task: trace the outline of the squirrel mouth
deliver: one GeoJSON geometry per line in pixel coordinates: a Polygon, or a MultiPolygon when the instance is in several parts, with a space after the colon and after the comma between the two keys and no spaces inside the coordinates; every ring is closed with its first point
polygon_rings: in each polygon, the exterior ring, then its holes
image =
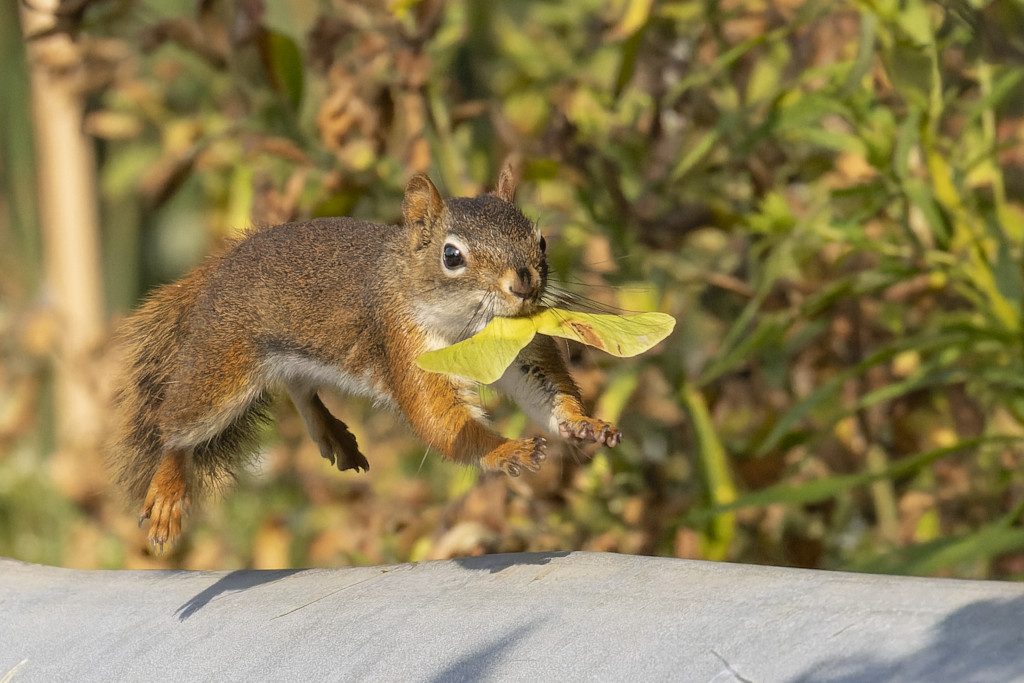
{"type": "Polygon", "coordinates": [[[510,313],[506,314],[505,317],[528,317],[537,311],[539,306],[539,298],[530,298],[528,299],[518,299],[512,302],[510,313]]]}

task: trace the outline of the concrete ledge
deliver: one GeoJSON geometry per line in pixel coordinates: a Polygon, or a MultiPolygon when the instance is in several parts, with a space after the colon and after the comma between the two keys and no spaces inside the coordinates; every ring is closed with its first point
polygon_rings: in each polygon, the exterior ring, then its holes
{"type": "Polygon", "coordinates": [[[78,571],[0,560],[0,678],[13,681],[312,681],[611,680],[740,681],[1004,681],[1024,679],[1024,584],[875,576],[581,552],[499,555],[452,561],[361,568],[217,572],[153,571],[78,571]]]}

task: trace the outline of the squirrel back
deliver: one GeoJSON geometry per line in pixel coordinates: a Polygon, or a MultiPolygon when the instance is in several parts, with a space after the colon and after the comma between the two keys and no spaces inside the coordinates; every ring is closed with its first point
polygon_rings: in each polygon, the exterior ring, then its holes
{"type": "MultiPolygon", "coordinates": [[[[309,349],[290,331],[302,329],[318,338],[333,338],[339,325],[356,329],[369,319],[360,310],[375,297],[356,276],[345,277],[349,267],[317,268],[317,263],[330,263],[344,253],[343,261],[373,262],[368,236],[383,231],[397,232],[396,226],[380,226],[344,218],[328,218],[262,228],[227,244],[223,250],[178,281],[159,287],[117,333],[123,366],[115,400],[121,422],[109,455],[116,482],[134,504],[141,503],[170,439],[185,436],[168,429],[167,415],[203,423],[209,409],[228,402],[232,413],[196,434],[200,456],[195,458],[191,480],[197,492],[230,484],[239,459],[253,454],[258,444],[258,431],[267,420],[268,388],[252,386],[260,373],[258,356],[302,354],[309,349]],[[193,368],[215,359],[219,372],[187,394],[176,386],[194,376],[193,368]],[[357,304],[329,311],[322,303],[344,299],[357,304]],[[227,393],[219,395],[210,380],[223,379],[227,393]],[[242,406],[236,391],[248,385],[242,406]]],[[[343,355],[346,349],[328,345],[327,350],[343,355]]]]}

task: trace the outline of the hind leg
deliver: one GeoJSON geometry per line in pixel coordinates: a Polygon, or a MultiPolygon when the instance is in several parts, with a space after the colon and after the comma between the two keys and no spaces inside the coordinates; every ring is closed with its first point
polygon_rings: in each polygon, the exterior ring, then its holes
{"type": "Polygon", "coordinates": [[[368,471],[369,467],[368,460],[359,450],[355,436],[351,433],[345,424],[330,413],[319,398],[316,392],[306,387],[296,386],[289,386],[288,391],[306,425],[309,434],[317,444],[323,457],[336,466],[341,471],[349,469],[368,471]]]}
{"type": "Polygon", "coordinates": [[[156,555],[162,554],[165,544],[173,545],[181,534],[183,512],[190,502],[190,494],[188,482],[188,468],[190,453],[184,449],[174,449],[166,451],[156,472],[151,480],[139,518],[140,527],[147,518],[151,522],[148,537],[156,555]]]}

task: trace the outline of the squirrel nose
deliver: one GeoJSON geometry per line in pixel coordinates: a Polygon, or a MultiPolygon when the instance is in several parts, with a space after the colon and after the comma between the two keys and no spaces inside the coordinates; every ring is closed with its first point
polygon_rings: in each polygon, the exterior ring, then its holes
{"type": "Polygon", "coordinates": [[[515,296],[525,300],[535,297],[539,289],[540,283],[540,279],[535,270],[525,267],[521,267],[517,272],[508,287],[508,291],[515,296]]]}

